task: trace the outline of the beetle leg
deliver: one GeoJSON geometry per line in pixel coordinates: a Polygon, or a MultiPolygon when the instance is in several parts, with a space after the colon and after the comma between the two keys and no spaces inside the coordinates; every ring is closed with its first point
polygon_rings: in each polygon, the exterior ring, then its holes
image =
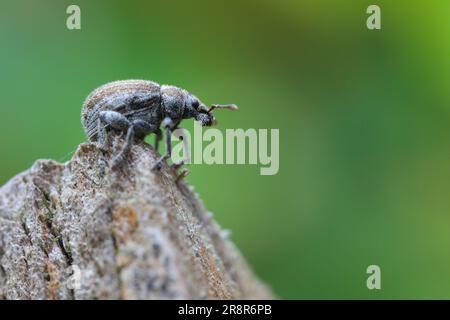
{"type": "Polygon", "coordinates": [[[126,156],[129,152],[135,138],[141,139],[145,138],[146,135],[154,130],[154,127],[142,120],[138,119],[132,122],[129,126],[127,131],[126,140],[122,150],[113,160],[112,165],[113,169],[114,168],[122,164],[126,156]]]}
{"type": "Polygon", "coordinates": [[[170,157],[171,155],[172,148],[171,143],[171,128],[173,124],[172,120],[169,118],[165,118],[162,123],[165,130],[165,148],[166,146],[165,154],[162,156],[160,158],[155,164],[152,168],[152,170],[155,170],[159,171],[161,169],[163,161],[164,161],[170,157]]]}
{"type": "Polygon", "coordinates": [[[154,148],[157,152],[159,149],[159,143],[162,139],[163,138],[162,133],[162,131],[158,128],[156,132],[155,130],[155,143],[154,148]]]}
{"type": "Polygon", "coordinates": [[[134,127],[132,124],[131,126],[129,126],[127,131],[125,143],[122,149],[119,154],[115,157],[113,158],[112,163],[112,168],[116,168],[121,165],[124,161],[126,156],[129,152],[134,139],[135,132],[134,127]]]}
{"type": "Polygon", "coordinates": [[[138,139],[142,140],[149,134],[154,131],[155,131],[156,127],[143,120],[139,119],[137,119],[132,122],[135,132],[135,137],[138,139]]]}
{"type": "Polygon", "coordinates": [[[155,127],[142,120],[138,119],[132,122],[127,131],[126,140],[122,150],[113,160],[112,165],[113,168],[118,166],[122,164],[126,156],[129,152],[135,138],[140,139],[144,139],[146,135],[153,131],[154,131],[155,127]]]}
{"type": "Polygon", "coordinates": [[[97,121],[98,125],[97,126],[98,146],[99,149],[103,151],[107,151],[108,147],[108,137],[106,129],[107,124],[105,122],[102,118],[103,117],[99,117],[97,121]]]}
{"type": "Polygon", "coordinates": [[[120,152],[112,161],[112,168],[119,166],[124,160],[131,147],[131,145],[134,139],[134,127],[126,117],[120,113],[115,111],[108,110],[106,111],[102,111],[99,115],[100,121],[109,126],[115,129],[127,132],[125,144],[120,152]]]}
{"type": "Polygon", "coordinates": [[[108,111],[103,111],[99,113],[99,117],[102,122],[111,127],[118,130],[125,131],[131,124],[129,120],[122,114],[118,112],[110,110],[106,110],[108,111]]]}
{"type": "Polygon", "coordinates": [[[185,129],[182,129],[178,131],[174,131],[174,136],[178,138],[181,142],[183,145],[183,150],[185,157],[185,158],[178,163],[176,163],[172,164],[172,168],[176,169],[175,170],[179,169],[182,165],[191,163],[190,158],[190,153],[189,140],[187,137],[185,129]]]}

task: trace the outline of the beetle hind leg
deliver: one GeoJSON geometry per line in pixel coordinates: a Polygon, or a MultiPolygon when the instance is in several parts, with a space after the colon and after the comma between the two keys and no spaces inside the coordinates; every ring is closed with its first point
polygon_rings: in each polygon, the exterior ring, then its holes
{"type": "Polygon", "coordinates": [[[118,112],[109,110],[107,111],[102,111],[99,116],[99,120],[102,124],[102,128],[103,132],[99,130],[99,146],[106,146],[108,142],[108,133],[106,133],[106,126],[122,131],[126,131],[126,140],[124,145],[122,149],[117,156],[114,157],[112,161],[112,168],[116,168],[123,163],[126,156],[131,148],[131,145],[134,139],[134,128],[129,120],[122,114],[118,112]]]}

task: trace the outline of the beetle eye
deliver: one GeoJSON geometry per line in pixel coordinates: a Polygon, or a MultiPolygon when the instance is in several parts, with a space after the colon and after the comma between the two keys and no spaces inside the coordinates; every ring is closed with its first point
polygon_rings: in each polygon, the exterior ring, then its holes
{"type": "Polygon", "coordinates": [[[192,105],[196,110],[199,106],[199,101],[198,100],[194,100],[192,103],[192,105]]]}

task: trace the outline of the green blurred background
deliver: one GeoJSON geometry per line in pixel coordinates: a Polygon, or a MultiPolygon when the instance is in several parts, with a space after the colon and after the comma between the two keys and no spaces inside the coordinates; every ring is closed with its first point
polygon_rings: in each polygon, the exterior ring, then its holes
{"type": "Polygon", "coordinates": [[[0,7],[0,139],[2,150],[0,177],[1,184],[28,167],[38,158],[69,159],[74,148],[85,139],[79,119],[81,105],[88,92],[110,80],[140,78],[181,86],[196,94],[207,103],[233,102],[241,106],[238,113],[218,112],[219,128],[280,128],[280,172],[274,176],[261,176],[255,165],[192,165],[189,179],[222,226],[232,231],[232,237],[258,275],[282,298],[390,298],[450,298],[450,125],[450,1],[403,1],[263,0],[241,1],[42,1],[2,0],[0,7]],[[382,30],[372,32],[366,28],[366,7],[378,3],[382,12],[382,30]],[[66,30],[66,8],[70,3],[81,6],[81,31],[66,30]],[[372,264],[380,265],[382,274],[381,291],[366,288],[366,267],[372,264]]]}

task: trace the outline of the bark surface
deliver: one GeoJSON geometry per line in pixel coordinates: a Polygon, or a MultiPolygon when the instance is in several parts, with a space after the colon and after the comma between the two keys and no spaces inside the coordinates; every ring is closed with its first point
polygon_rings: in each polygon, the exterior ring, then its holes
{"type": "MultiPolygon", "coordinates": [[[[99,171],[101,152],[94,144],[81,144],[71,160],[63,164],[50,160],[39,160],[28,170],[14,177],[0,189],[0,299],[269,299],[273,297],[270,291],[255,277],[236,248],[227,237],[227,233],[218,226],[190,186],[183,182],[175,183],[177,173],[165,164],[159,173],[150,171],[158,156],[148,144],[137,144],[133,146],[124,166],[118,170],[107,170],[102,178],[99,171]]],[[[116,154],[124,143],[119,137],[113,141],[112,154],[116,154]]],[[[106,154],[105,158],[109,163],[111,154],[106,154]]]]}

